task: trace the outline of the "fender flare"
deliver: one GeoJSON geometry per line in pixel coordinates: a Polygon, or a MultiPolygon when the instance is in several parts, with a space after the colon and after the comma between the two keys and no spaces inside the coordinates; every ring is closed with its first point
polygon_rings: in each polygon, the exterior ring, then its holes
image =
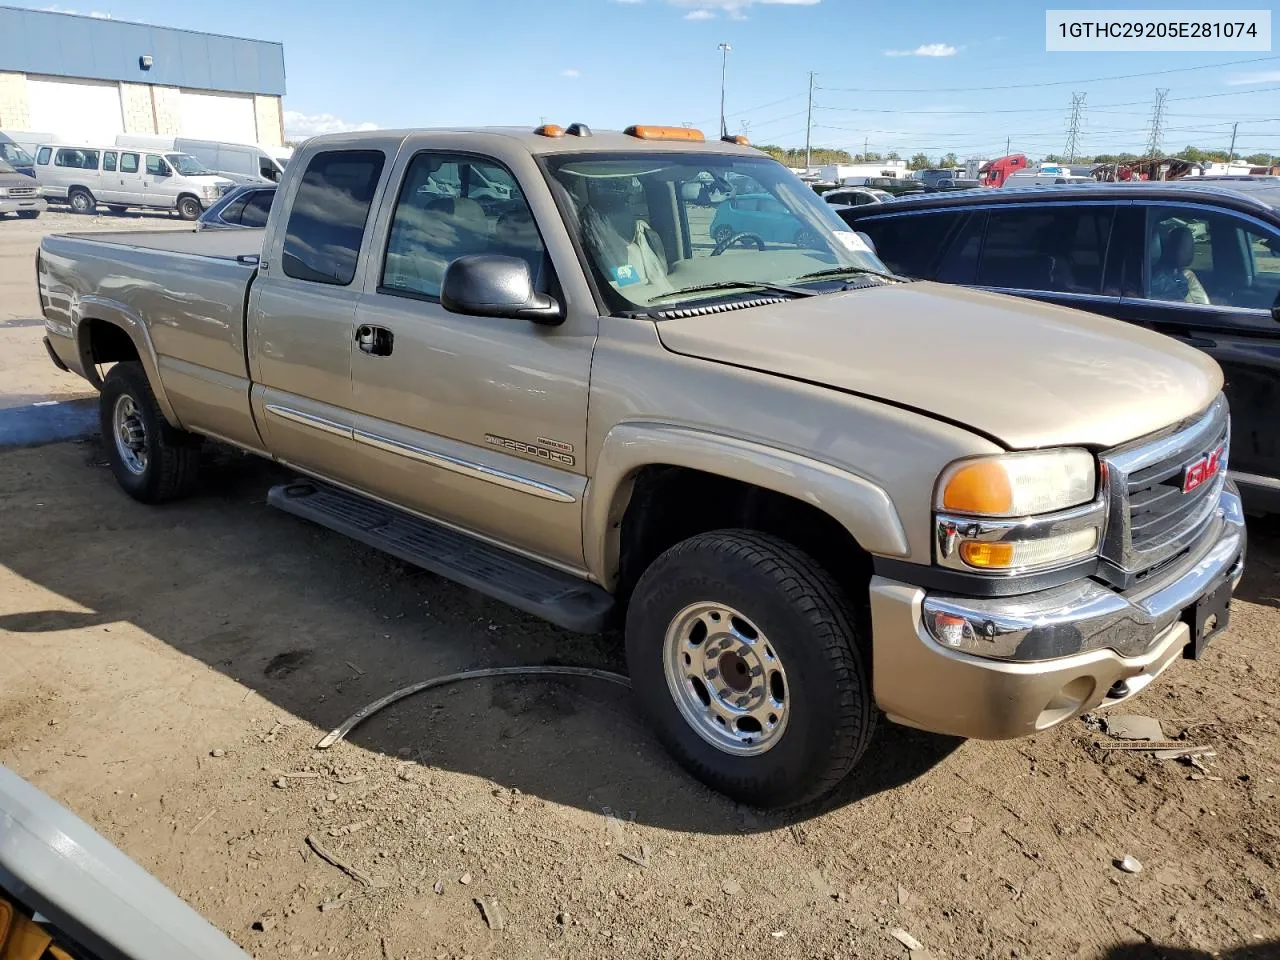
{"type": "Polygon", "coordinates": [[[892,500],[881,486],[847,470],[793,452],[746,440],[680,425],[651,422],[627,422],[614,427],[606,435],[585,493],[583,511],[584,553],[587,570],[606,590],[617,587],[621,523],[631,496],[635,476],[641,468],[654,465],[685,467],[724,476],[783,494],[812,505],[839,522],[863,548],[876,555],[906,558],[910,554],[907,536],[892,500]]]}
{"type": "Polygon", "coordinates": [[[158,368],[158,357],[147,326],[141,317],[120,302],[96,296],[80,296],[73,307],[74,334],[79,358],[86,377],[96,389],[101,390],[102,383],[92,359],[90,340],[84,322],[90,320],[111,324],[123,330],[131,340],[143,366],[150,385],[163,415],[173,427],[183,428],[169,400],[158,368]]]}

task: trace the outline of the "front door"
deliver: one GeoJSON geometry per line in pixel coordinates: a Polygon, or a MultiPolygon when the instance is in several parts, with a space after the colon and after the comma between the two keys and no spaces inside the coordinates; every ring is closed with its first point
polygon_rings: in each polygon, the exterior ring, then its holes
{"type": "Polygon", "coordinates": [[[583,565],[581,525],[589,369],[598,318],[571,315],[559,326],[538,326],[528,321],[461,315],[444,310],[439,297],[445,270],[457,256],[495,253],[524,259],[544,290],[555,290],[553,268],[525,197],[512,175],[496,161],[427,150],[400,159],[384,214],[385,254],[371,264],[356,316],[356,350],[352,355],[353,416],[357,445],[365,447],[376,495],[575,569],[583,565]],[[493,182],[509,187],[509,199],[494,197],[493,182]]]}
{"type": "Polygon", "coordinates": [[[365,479],[353,447],[350,412],[352,333],[359,290],[353,283],[370,210],[387,158],[381,149],[323,151],[312,156],[292,197],[280,196],[289,220],[264,250],[248,307],[249,352],[255,417],[269,453],[295,467],[361,489],[365,479]]]}
{"type": "Polygon", "coordinates": [[[1141,230],[1143,257],[1128,273],[1119,316],[1176,338],[1211,355],[1222,366],[1232,419],[1231,471],[1253,477],[1280,478],[1280,325],[1271,312],[1280,304],[1280,228],[1245,215],[1193,203],[1135,204],[1133,234],[1141,230]]]}
{"type": "Polygon", "coordinates": [[[164,157],[156,154],[145,154],[143,182],[144,204],[148,206],[167,208],[176,207],[177,203],[178,191],[172,167],[164,157]]]}

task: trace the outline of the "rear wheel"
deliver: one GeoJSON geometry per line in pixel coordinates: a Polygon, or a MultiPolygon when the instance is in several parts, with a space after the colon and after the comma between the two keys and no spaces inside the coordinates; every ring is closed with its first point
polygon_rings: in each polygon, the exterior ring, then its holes
{"type": "Polygon", "coordinates": [[[199,201],[193,197],[185,196],[179,199],[177,209],[182,219],[190,221],[197,220],[203,211],[203,209],[199,201]]]}
{"type": "Polygon", "coordinates": [[[91,214],[96,210],[97,202],[87,189],[80,187],[73,187],[68,194],[68,202],[73,212],[80,214],[91,214]]]}
{"type": "Polygon", "coordinates": [[[144,503],[155,504],[179,498],[189,493],[195,486],[199,461],[199,438],[172,426],[164,419],[141,363],[132,361],[117,363],[107,374],[100,397],[100,427],[112,469],[120,485],[130,496],[144,503]]]}
{"type": "Polygon", "coordinates": [[[693,537],[666,551],[643,574],[631,598],[626,627],[626,648],[633,689],[658,736],[690,773],[712,788],[748,804],[763,807],[795,806],[824,796],[848,774],[867,747],[875,723],[866,659],[857,635],[857,618],[831,577],[810,556],[778,538],[743,530],[723,530],[693,537]]]}

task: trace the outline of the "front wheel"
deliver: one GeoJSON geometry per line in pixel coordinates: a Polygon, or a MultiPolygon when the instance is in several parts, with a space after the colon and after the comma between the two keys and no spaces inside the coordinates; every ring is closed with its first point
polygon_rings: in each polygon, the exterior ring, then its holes
{"type": "Polygon", "coordinates": [[[876,715],[855,614],[828,573],[805,553],[778,538],[744,530],[722,530],[694,537],[667,550],[643,574],[630,601],[625,640],[633,690],[660,739],[687,770],[711,788],[756,807],[787,807],[805,803],[827,794],[851,771],[870,741],[876,715]]]}
{"type": "Polygon", "coordinates": [[[203,209],[199,201],[192,197],[181,197],[178,203],[178,212],[182,219],[190,221],[197,220],[203,211],[203,209]]]}
{"type": "Polygon", "coordinates": [[[83,188],[77,187],[71,189],[68,195],[68,202],[73,212],[79,214],[92,214],[96,209],[96,201],[90,192],[83,188]]]}
{"type": "Polygon", "coordinates": [[[137,362],[121,362],[112,367],[106,376],[100,398],[100,426],[112,470],[121,486],[131,497],[145,503],[154,504],[179,498],[190,492],[195,486],[199,461],[199,438],[172,426],[165,420],[141,364],[137,362]]]}
{"type": "Polygon", "coordinates": [[[37,210],[24,210],[16,212],[17,217],[21,219],[33,220],[38,218],[41,214],[41,211],[37,210]]]}

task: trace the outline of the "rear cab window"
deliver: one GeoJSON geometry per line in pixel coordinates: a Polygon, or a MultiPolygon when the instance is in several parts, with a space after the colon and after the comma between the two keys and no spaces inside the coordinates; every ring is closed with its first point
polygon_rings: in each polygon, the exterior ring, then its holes
{"type": "Polygon", "coordinates": [[[311,159],[295,194],[285,233],[282,261],[282,268],[287,276],[304,281],[346,286],[353,281],[367,221],[385,162],[385,155],[380,151],[328,151],[316,155],[311,159]]]}

